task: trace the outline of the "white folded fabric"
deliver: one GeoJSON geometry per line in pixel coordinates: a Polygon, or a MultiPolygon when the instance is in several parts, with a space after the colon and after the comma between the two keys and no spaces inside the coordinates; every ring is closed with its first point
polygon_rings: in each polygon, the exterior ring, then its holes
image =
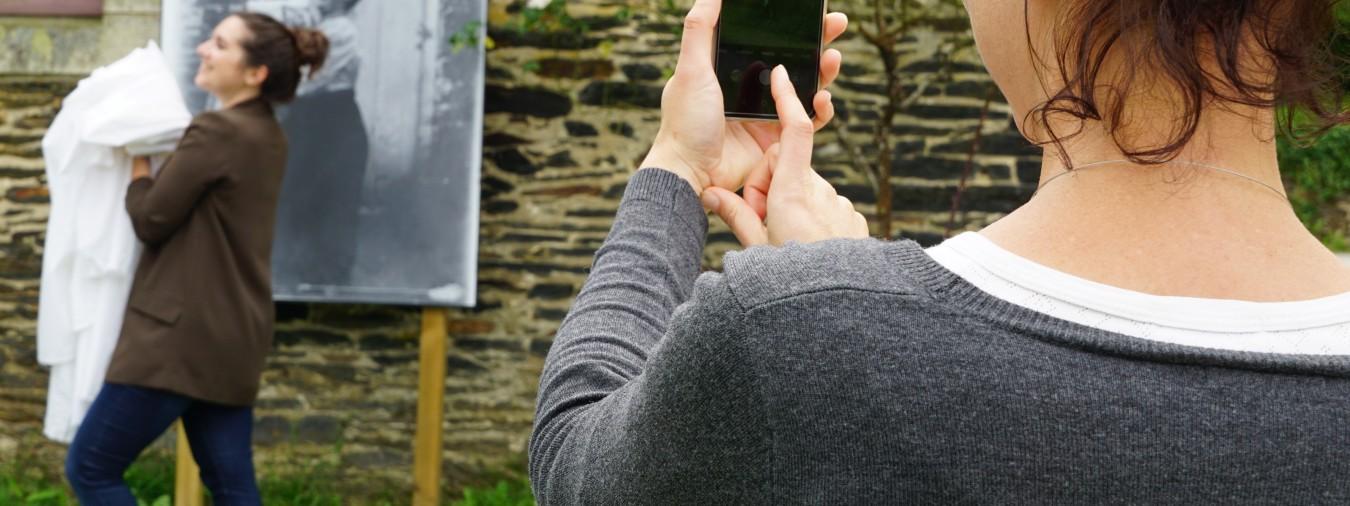
{"type": "Polygon", "coordinates": [[[130,180],[132,156],[171,151],[192,119],[160,47],[151,42],[114,63],[93,71],[65,100],[42,143],[51,202],[44,254],[38,320],[38,361],[52,367],[44,432],[51,439],[69,443],[100,387],[116,343],[141,247],[124,208],[125,191],[130,180]]]}

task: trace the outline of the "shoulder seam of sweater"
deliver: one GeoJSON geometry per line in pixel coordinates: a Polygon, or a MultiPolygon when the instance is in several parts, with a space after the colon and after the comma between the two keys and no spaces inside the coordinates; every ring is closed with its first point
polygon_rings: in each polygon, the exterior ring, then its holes
{"type": "Polygon", "coordinates": [[[801,247],[813,248],[821,245],[814,244],[742,251],[725,256],[723,272],[730,290],[739,295],[736,300],[743,310],[748,311],[795,297],[832,291],[849,291],[875,293],[880,295],[919,296],[931,295],[923,283],[903,271],[905,267],[897,262],[892,250],[896,246],[890,243],[874,242],[851,244],[844,242],[844,248],[831,247],[841,253],[864,255],[876,262],[870,266],[880,269],[851,270],[837,264],[829,264],[822,267],[818,260],[803,254],[801,247]],[[806,286],[794,285],[802,276],[795,275],[820,271],[816,268],[837,269],[838,277],[806,286]]]}
{"type": "Polygon", "coordinates": [[[914,300],[917,293],[900,290],[889,290],[852,286],[835,286],[809,290],[795,291],[761,301],[744,309],[743,313],[749,313],[762,308],[792,301],[792,300],[808,296],[837,292],[854,292],[878,295],[899,297],[914,300]]]}

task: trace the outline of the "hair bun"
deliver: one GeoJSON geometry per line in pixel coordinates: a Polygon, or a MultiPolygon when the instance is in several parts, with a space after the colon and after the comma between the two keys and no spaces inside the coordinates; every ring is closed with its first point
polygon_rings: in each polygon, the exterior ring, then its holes
{"type": "Polygon", "coordinates": [[[329,51],[329,40],[321,31],[302,27],[291,27],[290,30],[295,40],[298,53],[298,61],[300,65],[308,67],[308,74],[311,78],[322,68],[329,51]]]}

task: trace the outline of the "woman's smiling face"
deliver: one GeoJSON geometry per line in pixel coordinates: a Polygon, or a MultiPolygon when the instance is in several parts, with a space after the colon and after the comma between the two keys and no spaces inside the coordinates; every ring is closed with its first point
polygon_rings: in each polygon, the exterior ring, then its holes
{"type": "Polygon", "coordinates": [[[252,35],[242,20],[235,16],[230,16],[217,25],[213,31],[210,38],[198,45],[196,51],[202,62],[194,79],[194,84],[200,88],[219,97],[235,95],[239,90],[261,86],[262,79],[258,79],[259,67],[250,66],[243,45],[252,35]]]}

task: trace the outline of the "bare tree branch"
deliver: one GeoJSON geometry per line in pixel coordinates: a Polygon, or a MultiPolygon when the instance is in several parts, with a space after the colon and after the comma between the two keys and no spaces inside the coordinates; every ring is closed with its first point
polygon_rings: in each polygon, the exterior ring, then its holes
{"type": "Polygon", "coordinates": [[[961,204],[962,198],[967,186],[968,179],[973,170],[975,157],[979,150],[982,141],[984,128],[994,96],[993,90],[986,84],[985,97],[978,123],[975,128],[974,135],[957,188],[952,197],[951,205],[948,222],[945,230],[944,237],[950,237],[956,227],[956,217],[961,204]]]}

